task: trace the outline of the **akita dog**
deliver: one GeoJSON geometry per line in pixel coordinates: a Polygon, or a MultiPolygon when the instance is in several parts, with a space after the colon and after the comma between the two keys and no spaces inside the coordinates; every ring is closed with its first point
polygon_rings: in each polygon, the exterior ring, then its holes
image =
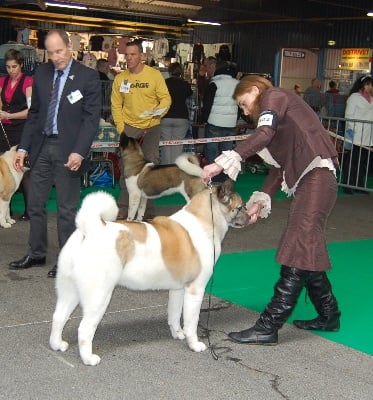
{"type": "Polygon", "coordinates": [[[53,350],[67,351],[68,343],[62,339],[63,329],[73,310],[80,304],[83,310],[83,317],[78,330],[78,340],[81,359],[85,365],[97,365],[100,361],[100,357],[92,352],[92,343],[97,327],[103,316],[110,301],[112,293],[117,284],[133,290],[169,290],[168,321],[173,339],[186,339],[189,346],[193,351],[200,352],[206,349],[206,345],[198,339],[197,330],[200,310],[206,286],[213,272],[213,267],[221,252],[221,245],[229,226],[242,227],[248,223],[248,217],[245,211],[241,197],[232,190],[231,181],[227,180],[222,186],[205,189],[196,194],[187,205],[169,217],[159,216],[154,218],[152,222],[123,221],[115,222],[118,211],[115,199],[107,192],[94,192],[85,197],[76,219],[77,228],[60,252],[56,281],[57,302],[54,314],[50,338],[50,345],[53,350]],[[181,328],[181,317],[183,313],[183,324],[181,328]]]}
{"type": "Polygon", "coordinates": [[[198,192],[205,188],[200,179],[202,168],[200,167],[198,158],[194,154],[188,153],[184,153],[175,160],[175,164],[165,165],[155,165],[146,161],[140,146],[137,140],[127,136],[123,133],[120,138],[120,142],[119,146],[123,160],[124,170],[120,172],[123,174],[129,194],[129,199],[128,220],[135,220],[142,221],[145,211],[148,198],[158,198],[168,194],[181,193],[187,202],[198,192]]]}

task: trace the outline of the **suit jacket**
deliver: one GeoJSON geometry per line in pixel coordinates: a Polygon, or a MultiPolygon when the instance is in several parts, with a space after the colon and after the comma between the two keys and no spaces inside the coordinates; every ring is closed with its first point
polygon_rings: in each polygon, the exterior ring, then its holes
{"type": "MultiPolygon", "coordinates": [[[[89,154],[90,148],[98,129],[101,112],[101,87],[98,72],[83,65],[74,60],[73,61],[61,95],[58,111],[57,120],[59,139],[59,146],[66,162],[70,153],[77,153],[85,158],[80,169],[73,174],[80,174],[86,171],[89,165],[87,158],[89,154]],[[74,91],[79,91],[83,97],[72,104],[67,97],[74,91]]],[[[19,147],[29,152],[31,167],[35,162],[45,139],[44,129],[53,81],[54,67],[52,63],[40,64],[35,73],[31,104],[19,147]]]]}

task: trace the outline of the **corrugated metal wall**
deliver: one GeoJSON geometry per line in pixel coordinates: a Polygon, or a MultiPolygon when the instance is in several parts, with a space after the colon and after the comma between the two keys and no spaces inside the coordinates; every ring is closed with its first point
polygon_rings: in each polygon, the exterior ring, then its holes
{"type": "MultiPolygon", "coordinates": [[[[218,27],[195,27],[189,38],[193,41],[200,40],[204,43],[221,43],[225,42],[233,44],[233,58],[238,64],[239,69],[244,72],[274,73],[276,53],[283,47],[314,49],[324,49],[328,47],[328,40],[335,40],[336,48],[351,47],[366,47],[373,48],[373,21],[369,20],[360,21],[341,21],[313,23],[264,23],[242,24],[218,27]]],[[[3,44],[8,40],[13,40],[14,31],[10,20],[0,19],[0,40],[3,44]]],[[[40,29],[52,29],[53,24],[40,22],[40,29]]]]}
{"type": "Polygon", "coordinates": [[[274,70],[275,55],[282,48],[286,47],[316,49],[328,48],[328,40],[335,40],[335,48],[352,47],[366,47],[373,48],[373,21],[367,20],[360,21],[341,21],[330,23],[273,23],[269,24],[263,23],[237,25],[231,28],[194,28],[194,40],[200,39],[204,43],[211,43],[228,42],[233,44],[233,58],[244,72],[264,72],[273,74],[274,70]]]}
{"type": "Polygon", "coordinates": [[[0,18],[0,44],[6,43],[7,41],[16,40],[16,33],[12,25],[11,20],[7,19],[0,18]]]}

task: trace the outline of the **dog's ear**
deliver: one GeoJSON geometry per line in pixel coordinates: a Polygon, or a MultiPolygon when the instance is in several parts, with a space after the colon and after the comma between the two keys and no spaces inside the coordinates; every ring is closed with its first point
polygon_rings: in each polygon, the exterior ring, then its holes
{"type": "Polygon", "coordinates": [[[128,146],[129,138],[123,131],[120,136],[120,140],[119,145],[121,149],[123,149],[127,147],[128,146]]]}
{"type": "Polygon", "coordinates": [[[217,187],[217,196],[222,203],[224,204],[228,204],[233,192],[233,184],[231,179],[226,179],[223,184],[217,187]]]}

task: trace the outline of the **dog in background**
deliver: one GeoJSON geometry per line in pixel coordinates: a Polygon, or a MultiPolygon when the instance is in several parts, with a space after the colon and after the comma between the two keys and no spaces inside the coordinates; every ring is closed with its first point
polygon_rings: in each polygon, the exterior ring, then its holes
{"type": "Polygon", "coordinates": [[[21,173],[14,168],[13,163],[18,146],[13,146],[7,151],[0,155],[0,226],[4,228],[9,228],[16,222],[10,215],[10,203],[11,199],[14,194],[18,189],[23,177],[24,172],[29,169],[25,167],[21,173]]]}
{"type": "Polygon", "coordinates": [[[128,220],[135,220],[142,221],[145,211],[148,198],[157,198],[176,193],[181,193],[187,202],[197,193],[206,187],[200,180],[202,169],[200,166],[198,158],[193,154],[189,153],[184,153],[175,160],[175,164],[165,165],[155,165],[146,161],[140,146],[137,140],[122,133],[119,146],[124,167],[123,174],[129,195],[129,199],[128,220]]]}
{"type": "Polygon", "coordinates": [[[151,222],[123,221],[115,222],[118,211],[115,199],[104,191],[91,193],[85,197],[76,219],[76,229],[60,252],[56,280],[57,302],[53,318],[50,340],[50,345],[53,350],[67,351],[68,343],[62,339],[63,328],[76,307],[80,304],[83,310],[83,317],[78,330],[78,340],[81,359],[85,365],[97,365],[100,361],[100,357],[92,352],[92,342],[98,325],[104,315],[115,286],[120,285],[133,290],[169,290],[168,321],[173,339],[186,339],[191,351],[200,352],[206,350],[206,345],[198,339],[197,332],[198,320],[206,286],[213,272],[214,265],[221,253],[221,245],[229,226],[242,227],[247,225],[248,219],[241,197],[233,190],[231,181],[227,180],[223,185],[200,191],[180,210],[169,217],[157,216],[151,222]],[[183,313],[183,328],[180,324],[183,313]]]}

